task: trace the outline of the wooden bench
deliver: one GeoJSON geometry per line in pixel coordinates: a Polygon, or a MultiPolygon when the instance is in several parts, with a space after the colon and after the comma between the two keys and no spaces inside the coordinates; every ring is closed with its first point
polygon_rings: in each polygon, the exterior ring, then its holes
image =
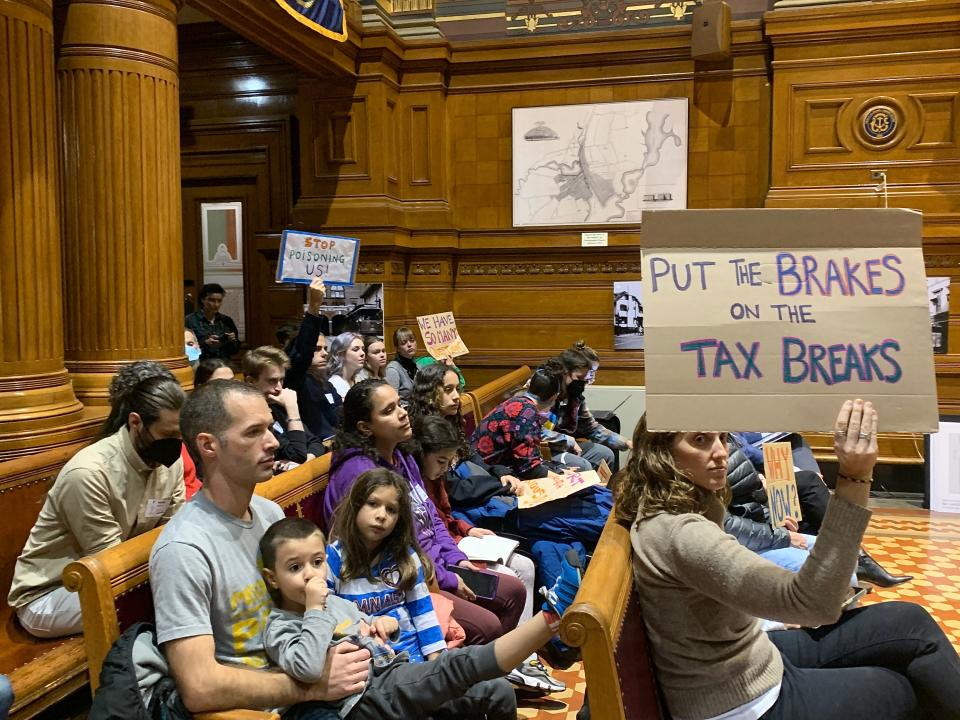
{"type": "MultiPolygon", "coordinates": [[[[94,556],[71,564],[63,579],[70,589],[80,592],[85,635],[44,641],[30,636],[19,625],[11,608],[5,606],[16,560],[24,546],[49,489],[63,465],[84,445],[75,444],[0,464],[0,502],[4,510],[4,522],[0,524],[0,601],[0,673],[9,676],[16,696],[9,720],[26,720],[90,682],[92,691],[97,688],[102,661],[120,632],[135,621],[154,617],[146,567],[150,550],[159,532],[159,528],[94,556]]],[[[277,477],[260,486],[256,492],[277,502],[290,515],[319,517],[322,493],[328,479],[329,454],[277,477]]],[[[521,388],[531,372],[526,365],[464,396],[463,413],[470,426],[485,412],[521,388]]],[[[241,720],[272,717],[270,713],[236,711],[211,715],[241,720]]]]}
{"type": "Polygon", "coordinates": [[[574,602],[564,615],[561,623],[560,638],[568,645],[579,648],[582,656],[591,716],[597,720],[665,720],[668,716],[662,709],[653,670],[653,665],[637,596],[633,588],[632,551],[628,530],[611,515],[601,535],[574,602]]]}
{"type": "Polygon", "coordinates": [[[522,389],[532,373],[529,367],[525,365],[472,391],[465,394],[473,407],[473,415],[477,423],[503,401],[515,395],[522,389]]]}
{"type": "Polygon", "coordinates": [[[73,444],[64,447],[0,463],[0,506],[3,520],[0,524],[0,673],[9,676],[15,695],[15,700],[9,716],[13,720],[26,720],[84,685],[87,679],[85,654],[81,635],[44,641],[31,636],[19,625],[14,612],[6,603],[17,559],[25,544],[44,502],[48,490],[63,466],[84,444],[73,444]]]}
{"type": "MultiPolygon", "coordinates": [[[[163,528],[158,528],[94,555],[69,564],[64,574],[64,583],[67,588],[79,593],[84,625],[84,637],[91,693],[98,687],[100,671],[107,652],[124,629],[136,621],[152,620],[154,615],[150,588],[148,563],[151,549],[163,528]]],[[[318,517],[322,495],[328,481],[331,455],[327,454],[273,478],[257,487],[257,494],[277,502],[288,516],[318,517]]],[[[279,717],[273,713],[247,710],[200,714],[195,717],[207,720],[267,720],[279,717]]]]}

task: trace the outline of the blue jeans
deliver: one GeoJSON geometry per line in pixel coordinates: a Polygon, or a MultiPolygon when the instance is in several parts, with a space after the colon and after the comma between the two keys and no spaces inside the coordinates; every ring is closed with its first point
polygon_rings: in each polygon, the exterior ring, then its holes
{"type": "Polygon", "coordinates": [[[0,675],[0,720],[7,720],[8,713],[13,703],[14,697],[13,690],[8,678],[4,675],[0,675]]]}
{"type": "MultiPolygon", "coordinates": [[[[805,535],[807,542],[807,549],[789,547],[765,551],[758,554],[779,566],[795,573],[799,571],[801,567],[809,556],[816,542],[816,537],[811,535],[805,535]]],[[[852,578],[852,586],[859,585],[855,572],[852,578]]]]}
{"type": "Polygon", "coordinates": [[[769,560],[780,567],[790,570],[795,573],[799,571],[809,555],[815,544],[816,540],[816,536],[806,535],[807,543],[807,549],[796,548],[792,546],[760,552],[759,555],[769,560]]]}

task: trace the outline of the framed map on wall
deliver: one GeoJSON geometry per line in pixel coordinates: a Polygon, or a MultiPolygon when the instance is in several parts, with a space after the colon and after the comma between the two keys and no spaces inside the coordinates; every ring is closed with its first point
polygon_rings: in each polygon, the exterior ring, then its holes
{"type": "Polygon", "coordinates": [[[688,101],[685,97],[653,100],[513,109],[513,226],[602,225],[614,223],[639,224],[644,209],[686,209],[688,101]]]}

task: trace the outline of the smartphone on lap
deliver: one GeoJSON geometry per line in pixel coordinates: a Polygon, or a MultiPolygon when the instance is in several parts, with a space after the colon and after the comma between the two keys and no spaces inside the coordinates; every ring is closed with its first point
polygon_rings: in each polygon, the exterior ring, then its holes
{"type": "Polygon", "coordinates": [[[496,595],[499,578],[497,574],[489,572],[477,571],[459,566],[455,566],[448,569],[462,578],[465,584],[478,598],[485,599],[493,599],[496,595]]]}

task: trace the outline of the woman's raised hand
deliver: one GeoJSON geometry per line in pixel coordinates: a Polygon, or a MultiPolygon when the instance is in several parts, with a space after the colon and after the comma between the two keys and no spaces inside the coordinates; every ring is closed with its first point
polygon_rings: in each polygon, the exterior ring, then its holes
{"type": "Polygon", "coordinates": [[[871,479],[878,454],[877,443],[877,413],[872,403],[859,399],[845,401],[837,417],[834,435],[834,449],[838,459],[838,468],[839,474],[853,479],[867,482],[871,479]]]}

